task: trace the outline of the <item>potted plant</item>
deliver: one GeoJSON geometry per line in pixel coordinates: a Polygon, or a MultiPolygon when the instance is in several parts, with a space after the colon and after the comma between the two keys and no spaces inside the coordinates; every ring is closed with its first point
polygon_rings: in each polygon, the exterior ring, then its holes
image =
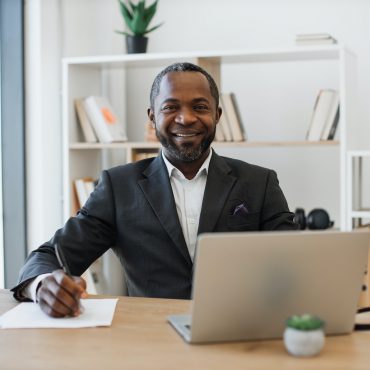
{"type": "Polygon", "coordinates": [[[145,0],[141,0],[136,4],[129,0],[127,4],[125,0],[119,0],[121,13],[127,26],[131,33],[123,31],[115,31],[126,36],[126,48],[128,53],[145,53],[146,51],[148,39],[145,35],[153,31],[162,25],[162,23],[159,24],[150,28],[149,25],[156,12],[158,0],[156,0],[146,8],[145,0]]]}
{"type": "Polygon", "coordinates": [[[284,332],[284,343],[287,350],[291,355],[305,357],[314,356],[318,354],[324,346],[325,340],[324,331],[323,333],[324,322],[320,318],[307,314],[299,316],[296,315],[289,318],[286,323],[286,328],[284,332]]]}

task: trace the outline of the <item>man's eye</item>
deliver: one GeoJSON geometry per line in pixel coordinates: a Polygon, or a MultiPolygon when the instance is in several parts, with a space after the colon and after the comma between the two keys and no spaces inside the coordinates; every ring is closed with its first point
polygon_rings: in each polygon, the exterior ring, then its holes
{"type": "Polygon", "coordinates": [[[164,112],[170,112],[175,110],[176,108],[176,106],[172,105],[167,105],[165,106],[164,106],[160,109],[164,112]]]}
{"type": "Polygon", "coordinates": [[[194,109],[200,111],[208,111],[209,109],[207,105],[200,104],[202,105],[198,105],[194,106],[194,109]]]}

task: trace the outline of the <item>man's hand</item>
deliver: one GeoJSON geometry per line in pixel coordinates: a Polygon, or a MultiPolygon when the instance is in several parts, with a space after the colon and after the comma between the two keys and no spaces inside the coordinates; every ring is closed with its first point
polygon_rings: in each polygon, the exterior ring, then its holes
{"type": "Polygon", "coordinates": [[[37,300],[42,310],[48,315],[54,317],[77,316],[82,313],[80,307],[80,298],[85,298],[87,297],[85,280],[79,277],[70,277],[65,274],[63,270],[55,270],[51,275],[42,280],[41,285],[38,289],[37,294],[37,300]]]}

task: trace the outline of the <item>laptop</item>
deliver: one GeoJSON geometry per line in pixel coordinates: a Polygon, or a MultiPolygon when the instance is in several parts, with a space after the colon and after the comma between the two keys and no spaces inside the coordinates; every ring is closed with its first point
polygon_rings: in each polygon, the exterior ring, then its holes
{"type": "Polygon", "coordinates": [[[243,233],[216,233],[200,235],[198,239],[193,283],[191,315],[172,315],[167,318],[171,324],[188,343],[273,339],[282,337],[287,318],[292,315],[308,313],[319,316],[325,321],[325,334],[349,334],[353,329],[357,306],[367,266],[370,232],[312,231],[292,231],[286,232],[243,233]]]}

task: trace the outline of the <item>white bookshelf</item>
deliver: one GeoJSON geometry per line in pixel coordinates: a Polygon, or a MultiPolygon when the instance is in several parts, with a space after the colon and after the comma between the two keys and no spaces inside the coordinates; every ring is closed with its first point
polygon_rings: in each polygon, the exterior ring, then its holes
{"type": "MultiPolygon", "coordinates": [[[[160,144],[135,140],[123,143],[104,144],[100,143],[92,144],[84,143],[74,113],[73,98],[90,95],[105,95],[110,99],[115,107],[120,106],[123,123],[128,121],[127,113],[132,107],[126,105],[126,95],[131,92],[126,89],[131,70],[142,69],[144,75],[150,69],[160,70],[169,64],[180,61],[188,61],[200,64],[212,73],[220,87],[223,83],[222,67],[242,64],[251,65],[266,63],[315,63],[334,61],[340,94],[341,114],[337,139],[333,141],[307,142],[301,137],[293,139],[289,137],[285,140],[250,140],[243,142],[214,143],[214,148],[236,148],[240,149],[267,148],[314,148],[326,147],[338,151],[339,179],[334,180],[335,186],[339,186],[340,228],[344,230],[349,228],[347,213],[347,186],[346,151],[352,148],[350,138],[352,131],[347,129],[354,118],[354,89],[356,57],[342,45],[329,45],[327,46],[305,47],[299,46],[289,49],[239,50],[142,54],[94,56],[63,59],[63,86],[62,90],[63,122],[63,142],[64,216],[66,220],[71,214],[73,209],[72,180],[78,177],[98,177],[101,170],[117,163],[131,162],[134,151],[147,150],[157,150],[160,144]],[[118,89],[111,86],[112,75],[118,76],[122,83],[118,89]]],[[[144,122],[129,122],[126,129],[136,125],[142,125],[144,133],[144,122]]],[[[152,72],[149,77],[154,78],[152,72]]],[[[148,94],[147,89],[143,93],[148,94]]]]}
{"type": "Polygon", "coordinates": [[[362,226],[364,218],[370,220],[370,206],[365,207],[363,201],[364,191],[368,191],[368,188],[364,187],[364,179],[365,175],[370,175],[370,150],[353,150],[347,152],[347,168],[348,172],[347,191],[348,210],[347,215],[347,224],[350,229],[355,227],[362,226]]]}

